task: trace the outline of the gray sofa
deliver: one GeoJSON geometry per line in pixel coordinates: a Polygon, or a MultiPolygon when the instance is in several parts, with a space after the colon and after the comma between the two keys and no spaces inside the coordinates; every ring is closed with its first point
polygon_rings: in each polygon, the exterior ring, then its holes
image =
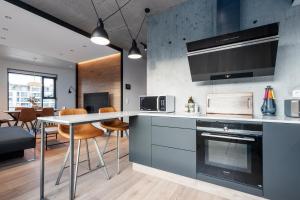
{"type": "Polygon", "coordinates": [[[24,156],[24,150],[26,149],[35,148],[35,140],[34,136],[20,127],[2,127],[4,128],[0,128],[0,161],[6,160],[12,158],[20,157],[24,156]]]}

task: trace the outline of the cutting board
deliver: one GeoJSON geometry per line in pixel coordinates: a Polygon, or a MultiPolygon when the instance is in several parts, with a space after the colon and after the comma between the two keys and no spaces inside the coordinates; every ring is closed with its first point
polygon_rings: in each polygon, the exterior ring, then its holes
{"type": "Polygon", "coordinates": [[[250,93],[218,93],[208,94],[207,97],[207,106],[206,108],[207,114],[222,114],[243,115],[253,115],[253,93],[248,92],[250,93]]]}

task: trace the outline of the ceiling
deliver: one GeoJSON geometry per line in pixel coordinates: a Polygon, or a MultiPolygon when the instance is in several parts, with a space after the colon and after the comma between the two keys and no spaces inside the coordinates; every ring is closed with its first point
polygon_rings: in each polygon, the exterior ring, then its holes
{"type": "MultiPolygon", "coordinates": [[[[34,7],[60,19],[72,25],[89,33],[91,33],[96,26],[97,18],[95,13],[92,8],[91,0],[42,0],[21,0],[24,2],[34,7]]],[[[144,8],[150,8],[151,10],[150,14],[154,14],[165,10],[187,0],[131,0],[122,10],[131,31],[134,36],[137,34],[145,13],[144,8]]],[[[105,22],[105,27],[113,44],[128,50],[131,45],[131,41],[130,37],[119,12],[105,22]]],[[[117,6],[114,0],[93,0],[101,18],[104,18],[117,10],[117,6]]],[[[142,42],[146,43],[147,37],[147,28],[145,23],[141,32],[138,42],[142,42]]],[[[117,0],[121,7],[123,5],[129,0],[117,0]]]]}
{"type": "Polygon", "coordinates": [[[97,45],[90,42],[89,38],[36,15],[12,4],[5,1],[0,1],[0,56],[5,56],[13,58],[26,59],[28,60],[33,59],[48,62],[52,59],[53,63],[62,64],[62,61],[67,61],[73,63],[77,63],[83,61],[116,53],[119,52],[109,47],[97,45]]]}
{"type": "Polygon", "coordinates": [[[56,58],[39,54],[40,53],[34,53],[14,48],[9,47],[4,45],[0,45],[0,59],[2,58],[6,60],[16,61],[22,63],[33,64],[39,66],[39,65],[53,67],[58,67],[73,68],[75,67],[75,63],[56,58]]]}

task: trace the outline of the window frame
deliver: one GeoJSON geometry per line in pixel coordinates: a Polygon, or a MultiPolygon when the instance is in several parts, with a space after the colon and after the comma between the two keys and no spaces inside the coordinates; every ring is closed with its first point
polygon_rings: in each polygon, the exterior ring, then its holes
{"type": "Polygon", "coordinates": [[[39,77],[41,77],[42,80],[41,81],[42,84],[41,89],[41,106],[43,109],[44,105],[44,100],[47,99],[54,99],[55,101],[55,109],[57,106],[57,75],[55,74],[50,74],[33,71],[22,70],[14,69],[9,69],[8,67],[7,72],[7,107],[9,110],[9,74],[14,74],[29,75],[39,77]],[[44,94],[44,79],[53,79],[54,81],[54,92],[53,90],[54,96],[52,97],[45,97],[44,94]],[[12,70],[13,72],[9,71],[12,70]]]}

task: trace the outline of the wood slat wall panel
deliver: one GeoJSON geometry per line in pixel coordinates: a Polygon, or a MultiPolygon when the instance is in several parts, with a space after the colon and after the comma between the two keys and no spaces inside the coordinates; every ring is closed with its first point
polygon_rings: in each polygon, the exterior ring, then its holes
{"type": "Polygon", "coordinates": [[[121,106],[121,54],[114,54],[109,56],[104,57],[87,62],[79,63],[78,66],[78,106],[83,108],[83,94],[86,93],[105,92],[109,92],[110,96],[110,104],[114,107],[119,111],[121,106]]]}

